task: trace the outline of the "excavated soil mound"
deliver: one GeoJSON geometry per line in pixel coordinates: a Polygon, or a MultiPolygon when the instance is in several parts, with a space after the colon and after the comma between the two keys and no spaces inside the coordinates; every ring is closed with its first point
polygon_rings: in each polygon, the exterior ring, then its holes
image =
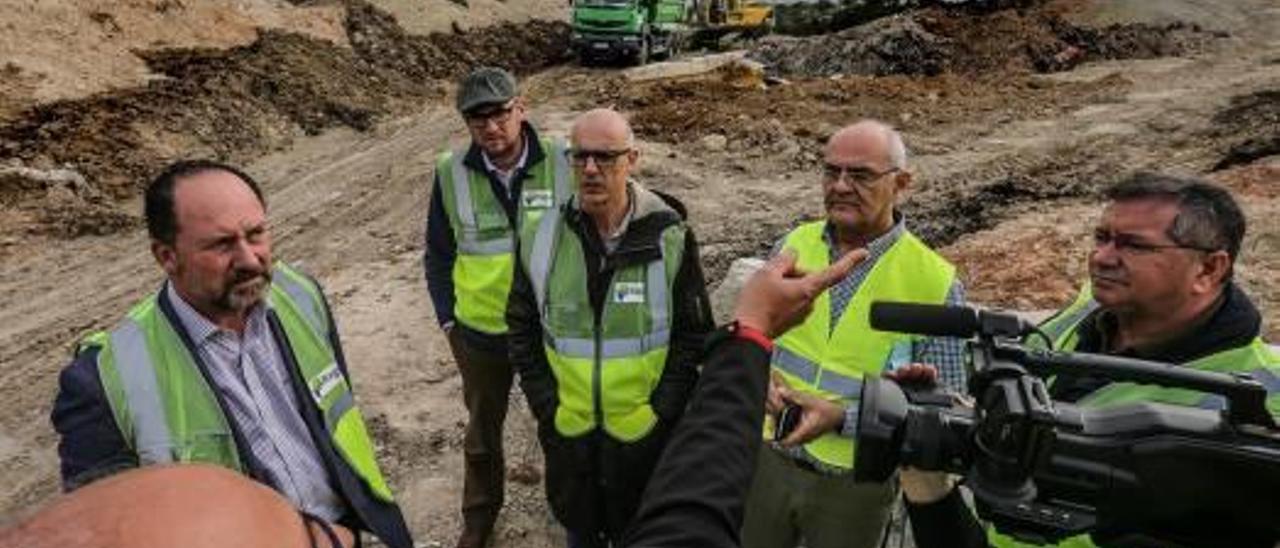
{"type": "Polygon", "coordinates": [[[1010,10],[983,13],[931,8],[883,18],[833,34],[810,38],[769,38],[754,48],[749,56],[766,64],[773,73],[788,77],[824,77],[840,74],[883,75],[933,75],[945,72],[976,74],[1005,70],[1047,72],[1067,69],[1087,60],[1145,58],[1183,54],[1201,47],[1215,35],[1196,26],[1179,23],[1165,25],[1125,24],[1097,29],[1073,25],[1052,9],[1010,10]]]}
{"type": "Polygon", "coordinates": [[[907,132],[986,119],[996,112],[1009,116],[1046,116],[1111,96],[1129,84],[1120,76],[1085,83],[1050,82],[1025,78],[991,78],[975,79],[948,74],[927,78],[893,76],[880,78],[866,77],[798,81],[792,84],[765,88],[744,88],[727,81],[675,81],[617,87],[601,94],[632,114],[631,121],[637,134],[647,139],[673,143],[692,143],[711,135],[722,135],[730,149],[750,152],[792,150],[778,158],[799,163],[817,160],[817,149],[836,128],[835,122],[868,117],[894,121],[895,125],[907,132]]]}
{"type": "Polygon", "coordinates": [[[1250,163],[1262,158],[1280,154],[1280,89],[1261,91],[1232,98],[1230,106],[1214,116],[1214,128],[1210,137],[1228,142],[1225,153],[1220,161],[1213,167],[1215,171],[1250,163]]]}
{"type": "Polygon", "coordinates": [[[425,37],[407,34],[389,14],[361,1],[353,1],[348,7],[347,31],[350,42],[361,58],[369,62],[414,79],[451,78],[481,64],[502,66],[523,74],[567,59],[570,29],[567,23],[535,20],[522,24],[506,23],[458,34],[435,33],[425,37]]]}
{"type": "MultiPolygon", "coordinates": [[[[730,150],[751,157],[769,157],[799,169],[811,168],[819,160],[820,146],[841,121],[869,118],[885,119],[910,135],[927,135],[954,129],[963,135],[970,124],[997,125],[1002,120],[1048,118],[1075,111],[1084,105],[1122,101],[1133,83],[1120,74],[1082,80],[1041,77],[1038,72],[1068,69],[1085,60],[1153,57],[1183,54],[1205,46],[1215,35],[1180,22],[1161,26],[1134,24],[1093,29],[1070,24],[1056,7],[981,12],[930,8],[897,15],[831,35],[804,39],[772,39],[750,53],[784,76],[797,76],[796,81],[768,87],[745,87],[711,77],[693,81],[669,81],[614,89],[619,104],[630,113],[637,133],[649,139],[674,143],[695,143],[707,150],[730,150]]],[[[1065,147],[1052,153],[980,169],[932,188],[922,188],[905,208],[916,232],[933,245],[948,245],[963,235],[990,228],[1032,204],[1094,197],[1102,184],[1133,168],[1085,147],[1065,147]]],[[[1240,100],[1232,112],[1222,114],[1258,120],[1257,132],[1273,135],[1275,124],[1265,125],[1266,96],[1240,100]]],[[[947,153],[955,143],[925,140],[913,143],[913,151],[926,155],[947,153]]]]}
{"type": "MultiPolygon", "coordinates": [[[[159,167],[176,157],[207,156],[241,161],[288,144],[295,136],[343,126],[365,131],[381,116],[406,111],[424,99],[443,95],[438,79],[456,77],[476,64],[495,64],[524,73],[561,60],[567,45],[567,24],[536,22],[521,26],[507,24],[456,35],[411,36],[401,31],[390,16],[358,0],[349,0],[346,27],[352,50],[310,36],[267,30],[250,45],[226,50],[196,49],[154,51],[142,54],[152,71],[167,76],[143,88],[36,106],[0,129],[0,161],[40,169],[70,167],[84,176],[93,192],[114,200],[132,196],[159,167]],[[524,44],[522,48],[503,47],[511,43],[524,44]]],[[[103,201],[85,196],[57,208],[42,194],[18,184],[0,185],[0,204],[35,217],[37,222],[25,225],[29,232],[69,236],[118,228],[129,223],[86,224],[77,220],[75,204],[93,202],[94,210],[84,208],[84,214],[102,217],[103,201]]]]}

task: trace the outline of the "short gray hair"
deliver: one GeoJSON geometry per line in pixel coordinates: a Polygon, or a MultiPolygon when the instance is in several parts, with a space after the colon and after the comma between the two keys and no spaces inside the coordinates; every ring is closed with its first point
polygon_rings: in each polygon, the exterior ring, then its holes
{"type": "Polygon", "coordinates": [[[635,149],[635,133],[629,121],[626,116],[617,111],[610,108],[596,108],[581,114],[574,118],[570,128],[569,139],[571,141],[576,137],[578,128],[587,121],[596,118],[606,117],[613,118],[621,121],[625,130],[626,145],[628,149],[635,149]]]}
{"type": "Polygon", "coordinates": [[[886,124],[884,126],[888,150],[888,154],[891,166],[898,169],[905,169],[907,166],[907,150],[901,134],[897,130],[886,124]]]}
{"type": "Polygon", "coordinates": [[[833,137],[849,132],[854,132],[868,129],[879,133],[885,143],[886,148],[885,152],[891,167],[901,170],[905,170],[907,166],[907,149],[900,133],[890,125],[882,121],[868,118],[860,120],[841,129],[833,137]]]}
{"type": "Polygon", "coordinates": [[[1167,232],[1170,239],[1179,245],[1206,251],[1225,250],[1233,263],[1238,257],[1247,225],[1244,214],[1230,192],[1221,187],[1200,179],[1140,171],[1107,190],[1106,197],[1114,202],[1119,202],[1142,199],[1164,199],[1176,204],[1179,212],[1167,232]]]}

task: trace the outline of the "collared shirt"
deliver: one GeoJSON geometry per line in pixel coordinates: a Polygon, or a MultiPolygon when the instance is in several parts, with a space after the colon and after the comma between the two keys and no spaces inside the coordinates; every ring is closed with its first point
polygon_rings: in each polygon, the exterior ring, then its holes
{"type": "Polygon", "coordinates": [[[608,254],[612,254],[617,248],[625,235],[631,221],[634,216],[636,208],[636,199],[634,189],[630,182],[628,183],[627,190],[628,204],[628,208],[617,228],[601,240],[608,254]]]}
{"type": "MultiPolygon", "coordinates": [[[[627,188],[628,205],[627,210],[618,226],[611,233],[606,236],[602,236],[600,240],[605,250],[606,254],[612,254],[622,242],[631,221],[635,214],[636,208],[636,197],[634,187],[632,182],[628,181],[627,188]]],[[[588,219],[592,219],[586,212],[581,209],[581,202],[578,196],[575,195],[573,199],[573,206],[588,219]]],[[[593,219],[590,226],[598,230],[593,219]]]]}
{"type": "Polygon", "coordinates": [[[185,302],[170,283],[165,289],[184,330],[188,333],[200,356],[216,389],[229,410],[251,453],[270,477],[265,479],[299,509],[330,521],[336,520],[345,513],[345,505],[331,484],[325,465],[302,417],[285,362],[268,323],[266,302],[254,307],[248,316],[243,335],[218,327],[185,302]]]}
{"type": "Polygon", "coordinates": [[[506,189],[509,196],[512,189],[511,181],[515,173],[521,170],[525,165],[527,161],[529,153],[529,145],[527,138],[522,137],[522,150],[519,160],[508,170],[503,170],[493,163],[487,154],[482,149],[481,154],[486,170],[496,178],[506,189]]]}

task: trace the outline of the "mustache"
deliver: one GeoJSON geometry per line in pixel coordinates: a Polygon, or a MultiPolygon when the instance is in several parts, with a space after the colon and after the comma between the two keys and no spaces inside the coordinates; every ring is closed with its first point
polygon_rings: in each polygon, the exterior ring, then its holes
{"type": "Polygon", "coordinates": [[[269,283],[271,279],[270,272],[265,269],[257,270],[241,269],[233,272],[230,285],[237,285],[242,283],[260,278],[265,282],[269,283]]]}
{"type": "Polygon", "coordinates": [[[1125,276],[1123,272],[1115,269],[1094,269],[1090,271],[1091,277],[1120,283],[1127,283],[1127,276],[1125,276]]]}

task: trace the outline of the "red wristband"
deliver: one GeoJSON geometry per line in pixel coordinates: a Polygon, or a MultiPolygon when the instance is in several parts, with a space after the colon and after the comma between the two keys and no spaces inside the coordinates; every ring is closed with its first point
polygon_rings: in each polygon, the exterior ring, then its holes
{"type": "Polygon", "coordinates": [[[744,325],[736,321],[732,324],[732,330],[735,336],[740,339],[755,343],[768,353],[772,353],[774,345],[773,341],[762,331],[753,327],[744,325]]]}

